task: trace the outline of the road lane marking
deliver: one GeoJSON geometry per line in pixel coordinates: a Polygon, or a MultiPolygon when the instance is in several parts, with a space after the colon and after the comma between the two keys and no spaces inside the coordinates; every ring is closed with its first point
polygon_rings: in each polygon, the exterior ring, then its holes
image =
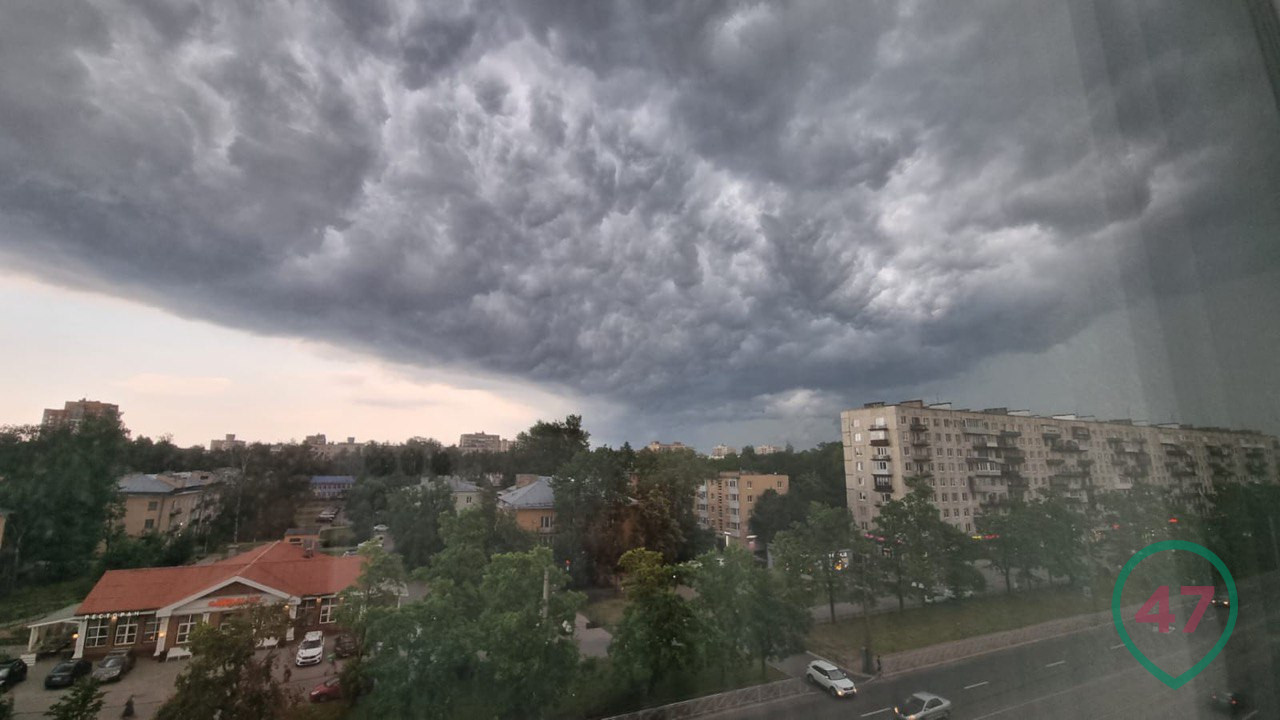
{"type": "Polygon", "coordinates": [[[1049,668],[1065,664],[1066,662],[1065,660],[1061,660],[1053,663],[1048,664],[1044,667],[1049,668]]]}
{"type": "Polygon", "coordinates": [[[1121,644],[1117,644],[1110,647],[1111,650],[1119,649],[1124,647],[1124,643],[1119,643],[1121,644]]]}
{"type": "Polygon", "coordinates": [[[862,714],[861,717],[865,718],[880,714],[881,713],[887,712],[891,709],[889,707],[885,707],[878,710],[862,714]]]}
{"type": "Polygon", "coordinates": [[[968,690],[979,687],[989,684],[989,681],[983,681],[978,683],[966,686],[962,689],[968,690]]]}

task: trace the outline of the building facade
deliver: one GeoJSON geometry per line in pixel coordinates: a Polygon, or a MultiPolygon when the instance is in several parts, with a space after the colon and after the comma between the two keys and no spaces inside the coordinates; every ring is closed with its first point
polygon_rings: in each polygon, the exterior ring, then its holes
{"type": "Polygon", "coordinates": [[[719,444],[713,447],[710,457],[714,459],[722,459],[733,453],[734,455],[734,450],[727,445],[719,444]]]}
{"type": "Polygon", "coordinates": [[[503,491],[498,496],[498,508],[511,514],[520,528],[537,535],[547,541],[556,532],[555,521],[554,491],[551,485],[551,477],[545,476],[519,474],[513,487],[503,491]]]}
{"type": "Polygon", "coordinates": [[[482,431],[477,433],[467,433],[461,434],[458,446],[461,452],[465,453],[478,452],[505,452],[509,450],[510,442],[497,435],[487,434],[482,431]]]}
{"type": "Polygon", "coordinates": [[[219,494],[223,483],[235,476],[235,470],[220,470],[154,474],[133,474],[122,477],[117,483],[123,499],[123,514],[120,521],[126,534],[135,537],[149,533],[163,533],[177,532],[190,527],[196,527],[210,520],[217,511],[219,494]]]}
{"type": "Polygon", "coordinates": [[[68,426],[77,427],[87,418],[108,416],[119,417],[119,405],[83,399],[78,401],[66,401],[62,409],[44,409],[42,419],[42,425],[46,427],[68,426]]]}
{"type": "Polygon", "coordinates": [[[681,442],[663,443],[656,440],[647,445],[646,449],[653,452],[673,452],[694,449],[686,445],[681,442]]]}
{"type": "Polygon", "coordinates": [[[749,525],[752,514],[761,494],[770,489],[780,494],[786,494],[790,488],[788,475],[746,473],[739,471],[726,471],[704,481],[697,489],[695,495],[695,513],[700,527],[710,529],[718,536],[733,544],[754,550],[749,525]]]}
{"type": "Polygon", "coordinates": [[[313,476],[309,482],[312,496],[318,499],[335,499],[344,497],[349,490],[353,487],[356,481],[355,476],[313,476]]]}
{"type": "Polygon", "coordinates": [[[247,444],[246,441],[237,439],[235,434],[226,434],[223,439],[214,439],[209,442],[210,451],[216,452],[223,451],[231,451],[245,448],[247,444]]]}
{"type": "Polygon", "coordinates": [[[364,558],[331,556],[279,540],[212,564],[107,571],[76,610],[73,620],[78,626],[73,657],[97,657],[115,649],[132,649],[136,654],[160,657],[185,657],[192,629],[201,624],[218,625],[236,612],[256,604],[284,605],[291,622],[285,640],[291,640],[308,630],[335,627],[338,593],[355,583],[363,567],[364,558]]]}
{"type": "Polygon", "coordinates": [[[766,444],[764,445],[758,445],[753,448],[756,455],[768,455],[783,452],[785,448],[783,446],[771,445],[766,444]]]}
{"type": "Polygon", "coordinates": [[[481,503],[481,490],[477,485],[458,476],[439,476],[434,478],[424,477],[420,479],[420,486],[426,487],[433,483],[441,483],[448,487],[452,496],[456,511],[460,512],[467,509],[479,507],[481,503]]]}
{"type": "Polygon", "coordinates": [[[875,403],[841,413],[847,500],[857,526],[869,530],[884,502],[905,496],[907,477],[929,476],[940,518],[965,532],[975,531],[976,517],[984,503],[1016,497],[1030,498],[1053,491],[1089,503],[1101,492],[1130,489],[1136,480],[1174,489],[1194,501],[1208,491],[1214,481],[1231,479],[1276,481],[1277,438],[1256,432],[1174,425],[1153,425],[1130,421],[1105,421],[1074,415],[1036,416],[1027,411],[953,409],[949,403],[929,404],[916,400],[893,404],[875,403]]]}

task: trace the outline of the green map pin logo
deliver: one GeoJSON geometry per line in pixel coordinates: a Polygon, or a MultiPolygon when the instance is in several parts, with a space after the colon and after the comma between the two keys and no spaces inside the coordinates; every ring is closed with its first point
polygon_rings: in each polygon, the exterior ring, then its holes
{"type": "Polygon", "coordinates": [[[1237,589],[1232,576],[1224,562],[1210,550],[1198,544],[1182,540],[1167,540],[1150,544],[1132,556],[1120,572],[1114,588],[1111,608],[1115,627],[1128,651],[1135,657],[1144,668],[1170,688],[1177,689],[1192,679],[1213,661],[1227,643],[1236,623],[1238,612],[1237,589]],[[1200,556],[1209,561],[1225,581],[1228,590],[1230,603],[1228,620],[1217,643],[1197,664],[1176,677],[1169,674],[1145,656],[1137,647],[1124,624],[1121,605],[1123,588],[1130,575],[1140,562],[1154,554],[1169,550],[1184,550],[1200,556]]]}

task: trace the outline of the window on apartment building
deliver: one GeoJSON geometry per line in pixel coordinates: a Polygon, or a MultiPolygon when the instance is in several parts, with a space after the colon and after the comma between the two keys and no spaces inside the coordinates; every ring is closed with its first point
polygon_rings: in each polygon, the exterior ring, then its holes
{"type": "Polygon", "coordinates": [[[783,483],[780,479],[776,484],[777,488],[781,488],[783,487],[783,483]]]}
{"type": "Polygon", "coordinates": [[[859,427],[860,425],[860,419],[858,418],[854,418],[853,421],[853,427],[859,427]]]}
{"type": "Polygon", "coordinates": [[[137,640],[138,626],[138,616],[119,617],[116,627],[115,640],[115,645],[131,645],[137,640]]]}
{"type": "Polygon", "coordinates": [[[151,530],[149,529],[154,529],[155,525],[154,519],[146,519],[144,522],[144,529],[151,530]]]}
{"type": "Polygon", "coordinates": [[[108,635],[110,622],[108,618],[99,618],[89,620],[87,625],[85,635],[85,647],[100,647],[106,644],[108,635]]]}
{"type": "Polygon", "coordinates": [[[950,509],[945,509],[945,507],[942,511],[944,519],[945,518],[949,518],[950,516],[950,509]]]}
{"type": "Polygon", "coordinates": [[[732,488],[736,488],[737,486],[737,481],[735,480],[730,480],[729,483],[729,487],[732,488]]]}
{"type": "Polygon", "coordinates": [[[966,517],[970,516],[970,508],[965,508],[963,509],[963,513],[966,517]]]}
{"type": "Polygon", "coordinates": [[[965,524],[966,531],[972,531],[972,527],[971,523],[967,522],[965,524]]]}
{"type": "Polygon", "coordinates": [[[148,502],[147,511],[157,511],[159,502],[154,500],[148,502]]]}
{"type": "Polygon", "coordinates": [[[750,490],[751,489],[753,488],[753,481],[747,481],[746,486],[746,488],[750,490]]]}
{"type": "Polygon", "coordinates": [[[967,492],[963,493],[962,494],[962,500],[967,501],[969,500],[969,495],[967,492]]]}
{"type": "Polygon", "coordinates": [[[335,622],[336,606],[336,598],[332,597],[321,598],[319,608],[319,624],[327,624],[335,622]]]}
{"type": "Polygon", "coordinates": [[[184,615],[179,617],[176,631],[175,642],[179,645],[186,644],[189,640],[191,632],[199,621],[199,617],[194,614],[184,615]]]}
{"type": "Polygon", "coordinates": [[[862,442],[862,435],[859,431],[859,433],[855,433],[854,438],[855,442],[859,442],[858,443],[862,442]]]}
{"type": "Polygon", "coordinates": [[[890,502],[892,499],[892,493],[881,493],[881,497],[883,502],[890,502]]]}
{"type": "Polygon", "coordinates": [[[735,493],[731,493],[729,497],[729,498],[731,502],[735,502],[739,500],[739,495],[735,493]]]}
{"type": "Polygon", "coordinates": [[[863,471],[863,464],[860,460],[855,463],[855,467],[856,471],[863,471]]]}
{"type": "Polygon", "coordinates": [[[886,425],[885,418],[882,416],[875,419],[875,425],[882,426],[886,425]]]}
{"type": "Polygon", "coordinates": [[[153,615],[146,620],[143,630],[143,642],[154,642],[157,637],[160,624],[159,618],[153,615]]]}

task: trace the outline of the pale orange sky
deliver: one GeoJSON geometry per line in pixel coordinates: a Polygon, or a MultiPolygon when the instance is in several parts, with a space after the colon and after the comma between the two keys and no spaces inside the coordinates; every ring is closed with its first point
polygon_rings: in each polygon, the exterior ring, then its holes
{"type": "Polygon", "coordinates": [[[538,419],[562,417],[581,405],[568,395],[471,373],[411,368],[325,344],[289,338],[270,338],[180,318],[156,309],[114,297],[64,289],[14,274],[0,274],[0,303],[11,311],[0,316],[0,336],[11,340],[1,362],[0,424],[39,423],[42,410],[81,397],[117,403],[133,433],[155,437],[169,433],[179,445],[204,444],[229,432],[248,440],[285,441],[323,432],[332,439],[399,441],[415,436],[433,437],[450,445],[463,432],[485,431],[511,437],[538,419]]]}

